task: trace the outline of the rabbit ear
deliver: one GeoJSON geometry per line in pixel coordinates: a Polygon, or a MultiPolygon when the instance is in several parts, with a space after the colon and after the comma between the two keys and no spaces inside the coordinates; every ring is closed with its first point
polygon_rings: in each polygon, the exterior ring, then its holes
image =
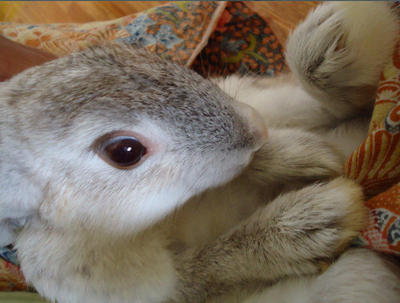
{"type": "Polygon", "coordinates": [[[12,243],[15,237],[15,231],[19,229],[25,222],[27,218],[35,213],[43,195],[43,187],[38,184],[28,172],[25,168],[18,167],[17,163],[12,163],[5,161],[0,161],[0,243],[0,247],[12,243]]]}

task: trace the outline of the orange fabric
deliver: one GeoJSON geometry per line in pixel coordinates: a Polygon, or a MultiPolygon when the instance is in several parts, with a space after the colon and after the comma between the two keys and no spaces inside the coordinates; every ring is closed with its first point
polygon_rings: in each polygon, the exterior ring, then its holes
{"type": "Polygon", "coordinates": [[[10,23],[4,22],[0,24],[0,34],[9,39],[25,45],[43,50],[58,56],[62,56],[85,48],[92,45],[97,45],[109,41],[118,40],[133,44],[140,44],[163,57],[182,64],[189,65],[200,50],[199,45],[204,46],[224,9],[226,3],[210,1],[200,1],[196,2],[184,1],[182,2],[169,3],[164,6],[152,8],[142,13],[134,14],[113,20],[80,24],[47,24],[35,25],[10,23]]]}
{"type": "MultiPolygon", "coordinates": [[[[226,71],[244,73],[250,71],[270,75],[283,69],[284,65],[280,46],[269,27],[242,3],[238,2],[228,5],[224,12],[225,4],[205,2],[184,2],[171,4],[142,13],[104,22],[98,22],[85,24],[21,25],[0,22],[0,33],[8,38],[21,43],[41,49],[60,56],[106,40],[123,39],[130,43],[143,40],[144,45],[161,56],[189,66],[193,61],[192,67],[205,75],[216,74],[226,71]],[[244,13],[248,15],[246,26],[239,32],[244,13]],[[262,35],[254,36],[257,28],[262,35]],[[209,38],[209,44],[204,45],[209,38]],[[141,23],[134,23],[138,19],[141,23]]],[[[397,48],[392,61],[384,70],[378,92],[369,134],[365,141],[352,155],[346,164],[345,175],[354,179],[362,185],[369,200],[365,203],[370,209],[370,223],[367,229],[363,231],[359,239],[362,245],[381,251],[400,255],[400,64],[400,47],[397,48]]],[[[27,290],[23,278],[17,266],[0,259],[0,290],[27,290]]]]}
{"type": "Polygon", "coordinates": [[[0,291],[25,291],[29,289],[26,284],[23,276],[18,266],[0,259],[0,291]]]}
{"type": "Polygon", "coordinates": [[[379,251],[400,255],[400,44],[398,44],[394,53],[392,60],[386,67],[382,75],[376,99],[373,115],[371,120],[369,134],[363,143],[351,156],[346,164],[345,173],[348,177],[354,179],[362,185],[366,195],[369,199],[365,204],[370,210],[370,222],[366,230],[362,232],[360,240],[363,245],[379,251]]]}

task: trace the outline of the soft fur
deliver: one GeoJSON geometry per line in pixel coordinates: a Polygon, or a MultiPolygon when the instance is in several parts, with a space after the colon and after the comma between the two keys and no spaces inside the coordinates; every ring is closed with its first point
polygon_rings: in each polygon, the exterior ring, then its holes
{"type": "Polygon", "coordinates": [[[106,46],[87,50],[28,70],[0,85],[0,188],[1,244],[12,242],[16,227],[25,224],[16,241],[23,273],[39,292],[48,299],[62,303],[183,302],[325,302],[397,303],[400,297],[400,282],[395,264],[370,251],[362,249],[350,249],[329,265],[365,225],[366,213],[360,186],[339,176],[344,160],[366,135],[368,120],[380,72],[392,53],[397,33],[396,19],[386,3],[329,3],[319,7],[294,31],[287,44],[287,58],[293,74],[270,80],[232,77],[214,81],[222,88],[186,69],[125,45],[106,46]],[[149,154],[139,166],[129,170],[121,170],[109,165],[98,156],[92,145],[99,137],[116,130],[132,131],[149,148],[149,154]]]}

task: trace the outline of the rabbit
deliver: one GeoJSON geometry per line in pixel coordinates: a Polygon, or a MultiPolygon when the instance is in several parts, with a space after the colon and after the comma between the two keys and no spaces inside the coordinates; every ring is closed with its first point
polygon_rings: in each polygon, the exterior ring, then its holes
{"type": "Polygon", "coordinates": [[[0,84],[0,203],[1,245],[15,241],[23,275],[48,300],[61,303],[140,302],[398,302],[400,290],[396,264],[374,252],[359,248],[345,249],[366,223],[367,214],[360,185],[340,176],[345,157],[365,137],[368,126],[367,112],[371,107],[380,72],[393,51],[397,32],[396,19],[385,3],[329,3],[319,7],[294,31],[287,45],[287,57],[292,74],[269,80],[233,77],[210,81],[183,67],[157,57],[144,50],[120,43],[90,48],[27,70],[0,84]]]}

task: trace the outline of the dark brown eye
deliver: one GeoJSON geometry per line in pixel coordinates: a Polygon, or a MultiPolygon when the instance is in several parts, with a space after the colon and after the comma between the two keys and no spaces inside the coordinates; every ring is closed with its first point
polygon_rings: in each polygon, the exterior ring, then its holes
{"type": "Polygon", "coordinates": [[[100,150],[101,156],[111,164],[119,168],[128,168],[138,163],[147,152],[146,147],[141,144],[136,138],[128,136],[117,136],[108,139],[100,146],[100,150]]]}

